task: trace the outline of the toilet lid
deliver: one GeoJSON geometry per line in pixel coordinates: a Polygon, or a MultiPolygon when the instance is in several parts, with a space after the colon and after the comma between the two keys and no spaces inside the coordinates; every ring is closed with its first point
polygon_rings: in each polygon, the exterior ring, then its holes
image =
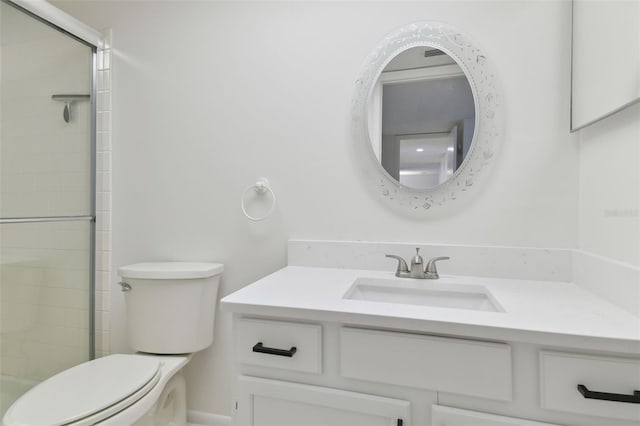
{"type": "Polygon", "coordinates": [[[5,415],[4,420],[5,424],[60,425],[76,422],[91,416],[93,421],[105,418],[125,408],[146,394],[159,381],[160,371],[160,361],[151,357],[117,354],[84,363],[62,372],[35,386],[12,405],[5,415]]]}

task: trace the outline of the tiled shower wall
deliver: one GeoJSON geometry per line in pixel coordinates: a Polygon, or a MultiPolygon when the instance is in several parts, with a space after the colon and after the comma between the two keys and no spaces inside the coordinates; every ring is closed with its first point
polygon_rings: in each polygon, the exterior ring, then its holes
{"type": "MultiPolygon", "coordinates": [[[[90,136],[90,103],[86,101],[75,102],[71,109],[71,118],[68,123],[63,120],[64,103],[52,99],[53,94],[90,94],[91,49],[27,16],[10,6],[2,3],[2,94],[0,104],[2,111],[2,125],[0,137],[0,214],[3,218],[72,215],[87,215],[90,190],[90,145],[86,142],[90,136]]],[[[89,222],[10,223],[0,224],[0,331],[1,335],[0,373],[27,382],[38,381],[87,359],[89,346],[89,288],[88,284],[90,249],[88,238],[89,222]]]]}
{"type": "MultiPolygon", "coordinates": [[[[38,29],[41,23],[35,22],[33,35],[21,40],[2,37],[2,122],[0,140],[0,212],[3,217],[45,216],[85,214],[90,184],[87,157],[91,153],[88,145],[90,102],[79,102],[72,105],[72,121],[66,124],[61,117],[64,104],[50,100],[54,93],[88,93],[90,54],[78,55],[71,43],[54,41],[65,36],[48,28],[38,29]],[[50,75],[50,69],[62,66],[65,71],[62,75],[50,75]]],[[[36,382],[88,359],[89,311],[89,253],[88,222],[1,224],[0,249],[0,373],[29,382],[36,382]]],[[[97,121],[96,196],[97,212],[96,237],[96,357],[109,353],[109,293],[111,254],[111,120],[110,63],[111,47],[107,33],[107,42],[98,53],[97,92],[96,103],[98,114],[97,121]]],[[[4,28],[22,18],[10,7],[2,16],[4,28]]],[[[26,21],[21,26],[32,25],[26,21]]]]}
{"type": "Polygon", "coordinates": [[[104,33],[104,47],[98,50],[97,59],[97,103],[96,178],[96,281],[95,344],[96,357],[101,357],[110,353],[110,296],[112,253],[111,237],[112,227],[111,215],[112,203],[111,176],[111,154],[112,150],[111,131],[111,31],[107,29],[104,33]]]}

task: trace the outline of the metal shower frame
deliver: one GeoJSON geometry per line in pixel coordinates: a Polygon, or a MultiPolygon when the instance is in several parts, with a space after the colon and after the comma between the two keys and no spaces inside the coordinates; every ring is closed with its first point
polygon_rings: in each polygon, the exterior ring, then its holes
{"type": "Polygon", "coordinates": [[[102,38],[100,33],[90,28],[43,0],[0,0],[4,3],[16,8],[31,17],[81,43],[90,48],[92,53],[91,71],[90,108],[90,186],[89,215],[67,216],[25,217],[0,218],[0,224],[9,223],[35,223],[39,222],[88,221],[90,226],[89,233],[89,324],[89,359],[95,359],[95,309],[96,241],[96,146],[97,132],[96,119],[97,115],[96,94],[97,66],[97,49],[102,46],[102,38]]]}

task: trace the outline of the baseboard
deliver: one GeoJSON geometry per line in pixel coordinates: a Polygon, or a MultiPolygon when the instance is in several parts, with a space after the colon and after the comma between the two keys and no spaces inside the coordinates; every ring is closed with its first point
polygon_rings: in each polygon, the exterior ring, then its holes
{"type": "Polygon", "coordinates": [[[189,410],[187,413],[187,422],[189,425],[208,426],[231,426],[231,417],[211,413],[189,410]]]}

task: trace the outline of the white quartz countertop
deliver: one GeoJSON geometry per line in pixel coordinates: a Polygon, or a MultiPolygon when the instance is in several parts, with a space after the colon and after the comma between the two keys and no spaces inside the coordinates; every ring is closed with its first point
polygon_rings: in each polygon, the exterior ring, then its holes
{"type": "Polygon", "coordinates": [[[572,283],[495,278],[441,275],[438,284],[460,284],[485,287],[505,312],[493,312],[347,299],[343,298],[357,278],[391,279],[401,282],[413,281],[412,286],[431,285],[435,280],[415,280],[395,277],[393,272],[288,266],[222,299],[221,306],[224,311],[253,316],[265,316],[306,321],[328,321],[360,326],[503,341],[525,342],[552,347],[565,347],[632,354],[640,354],[640,319],[572,283]]]}

